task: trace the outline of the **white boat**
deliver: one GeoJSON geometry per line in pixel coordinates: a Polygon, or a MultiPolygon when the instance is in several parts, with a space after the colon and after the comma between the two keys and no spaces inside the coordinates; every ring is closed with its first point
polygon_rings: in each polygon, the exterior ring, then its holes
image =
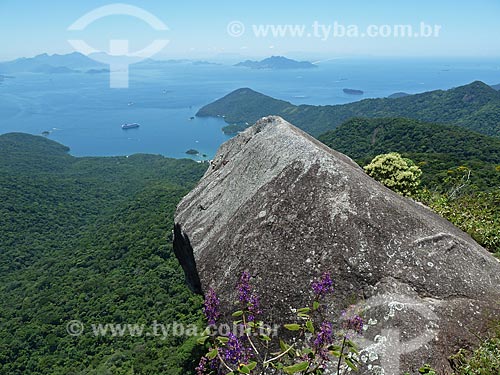
{"type": "Polygon", "coordinates": [[[123,130],[135,128],[138,128],[140,125],[136,123],[132,123],[128,124],[123,124],[122,127],[123,130]]]}

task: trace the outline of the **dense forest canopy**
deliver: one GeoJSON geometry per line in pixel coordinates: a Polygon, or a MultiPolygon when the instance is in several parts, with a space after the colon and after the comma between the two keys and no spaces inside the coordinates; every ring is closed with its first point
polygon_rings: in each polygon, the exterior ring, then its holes
{"type": "Polygon", "coordinates": [[[7,134],[0,137],[0,296],[0,374],[100,374],[159,373],[167,369],[169,374],[189,374],[194,367],[192,351],[197,349],[194,340],[186,337],[169,337],[165,340],[155,337],[94,337],[89,330],[77,338],[67,334],[66,325],[70,320],[79,320],[87,326],[96,323],[139,323],[150,324],[156,321],[166,324],[174,322],[200,324],[200,299],[185,288],[183,274],[171,249],[171,234],[173,213],[178,202],[201,177],[207,167],[192,161],[168,159],[160,156],[145,155],[105,158],[76,158],[67,154],[68,148],[44,138],[22,134],[7,134]]]}
{"type": "Polygon", "coordinates": [[[460,166],[464,166],[471,170],[471,184],[482,190],[489,190],[500,187],[500,173],[497,168],[500,164],[500,139],[483,135],[463,128],[449,125],[442,125],[401,118],[364,119],[356,118],[348,121],[331,131],[322,134],[319,139],[328,146],[349,156],[364,166],[377,155],[392,152],[397,152],[411,159],[424,171],[423,185],[431,189],[438,189],[446,187],[445,181],[449,176],[449,171],[460,166]]]}

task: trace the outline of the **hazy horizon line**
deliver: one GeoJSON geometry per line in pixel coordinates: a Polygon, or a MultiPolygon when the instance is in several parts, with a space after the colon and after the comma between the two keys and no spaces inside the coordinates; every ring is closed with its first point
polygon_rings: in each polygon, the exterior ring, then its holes
{"type": "MultiPolygon", "coordinates": [[[[316,60],[315,63],[346,59],[429,59],[442,60],[451,59],[462,60],[466,59],[471,60],[491,60],[500,59],[500,56],[486,55],[451,55],[419,54],[413,55],[399,54],[360,54],[338,55],[337,56],[319,51],[312,51],[308,52],[302,51],[295,51],[275,53],[271,52],[270,53],[246,54],[239,52],[228,51],[228,52],[192,54],[190,53],[154,56],[143,60],[165,61],[174,60],[203,60],[212,59],[219,60],[235,58],[259,60],[275,56],[282,56],[291,59],[316,60]]],[[[0,63],[11,62],[20,59],[30,59],[45,55],[51,56],[65,56],[75,54],[82,55],[91,58],[90,55],[103,54],[110,55],[104,51],[99,51],[89,54],[74,51],[56,52],[49,51],[27,55],[19,55],[12,57],[0,57],[0,63]]]]}

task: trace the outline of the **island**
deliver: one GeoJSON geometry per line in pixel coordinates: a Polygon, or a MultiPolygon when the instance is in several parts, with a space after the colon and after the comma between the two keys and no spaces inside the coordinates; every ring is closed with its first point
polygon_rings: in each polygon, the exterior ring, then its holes
{"type": "Polygon", "coordinates": [[[234,65],[237,67],[244,67],[252,69],[267,69],[272,70],[295,69],[308,69],[317,68],[317,65],[307,61],[298,61],[281,56],[273,56],[260,61],[247,60],[234,65]]]}
{"type": "Polygon", "coordinates": [[[396,99],[404,97],[411,95],[410,94],[403,92],[397,92],[387,97],[390,99],[396,99]]]}
{"type": "Polygon", "coordinates": [[[205,65],[214,66],[223,65],[219,63],[211,62],[203,60],[197,60],[192,62],[192,65],[196,66],[205,65]]]}
{"type": "Polygon", "coordinates": [[[109,73],[110,71],[109,69],[105,68],[101,69],[90,69],[86,71],[86,74],[94,74],[109,73]]]}
{"type": "MultiPolygon", "coordinates": [[[[228,127],[227,132],[236,132],[244,129],[261,118],[270,114],[278,115],[295,124],[314,136],[318,136],[327,131],[335,128],[352,117],[361,117],[376,118],[393,116],[411,118],[419,118],[438,123],[454,123],[459,126],[484,134],[500,137],[500,130],[498,123],[498,107],[500,103],[499,92],[483,82],[476,81],[469,84],[448,90],[437,90],[395,99],[382,98],[361,100],[346,104],[317,106],[311,105],[295,105],[289,102],[273,98],[248,88],[240,88],[213,102],[199,109],[195,116],[220,118],[224,120],[228,127]],[[470,98],[475,98],[474,102],[470,103],[470,98]],[[466,112],[467,117],[461,116],[466,112]]],[[[355,98],[364,99],[360,96],[355,98]]]]}
{"type": "Polygon", "coordinates": [[[354,89],[344,88],[343,91],[345,94],[354,95],[362,95],[365,93],[361,90],[354,89]]]}
{"type": "Polygon", "coordinates": [[[35,73],[56,74],[61,74],[78,73],[81,71],[73,69],[72,69],[65,66],[52,66],[47,64],[43,64],[36,67],[31,71],[35,73]]]}
{"type": "Polygon", "coordinates": [[[192,149],[190,149],[186,151],[186,154],[191,155],[198,155],[200,154],[198,150],[192,149]]]}
{"type": "Polygon", "coordinates": [[[491,87],[494,89],[498,91],[500,91],[500,84],[496,84],[498,85],[492,85],[491,87]]]}
{"type": "Polygon", "coordinates": [[[48,74],[64,74],[79,73],[91,69],[98,69],[106,67],[105,65],[94,60],[93,60],[87,56],[77,52],[75,52],[70,54],[62,55],[57,54],[49,55],[45,53],[29,58],[20,58],[10,61],[0,62],[0,71],[3,74],[10,74],[24,72],[48,74]]]}

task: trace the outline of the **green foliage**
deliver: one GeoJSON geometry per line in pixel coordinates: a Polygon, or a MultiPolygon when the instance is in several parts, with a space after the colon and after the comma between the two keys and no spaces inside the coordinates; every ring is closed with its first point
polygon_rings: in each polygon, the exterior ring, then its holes
{"type": "Polygon", "coordinates": [[[473,351],[461,350],[455,355],[451,357],[452,362],[454,365],[455,375],[487,375],[500,374],[500,321],[492,332],[491,336],[482,342],[478,349],[473,351]]]}
{"type": "Polygon", "coordinates": [[[230,125],[224,126],[222,129],[225,134],[228,135],[235,135],[245,130],[248,126],[247,124],[232,124],[230,125]]]}
{"type": "Polygon", "coordinates": [[[203,174],[205,167],[189,160],[176,160],[150,155],[104,158],[75,158],[67,154],[67,148],[44,138],[20,134],[0,135],[0,299],[0,374],[29,374],[190,374],[195,366],[192,362],[198,356],[195,339],[170,336],[163,340],[157,337],[94,337],[88,325],[95,323],[168,323],[201,324],[201,300],[185,288],[183,274],[172,251],[170,235],[174,210],[179,201],[203,174]],[[73,319],[82,321],[87,329],[82,336],[72,337],[66,331],[66,324],[73,319]]]}
{"type": "Polygon", "coordinates": [[[494,137],[490,137],[454,126],[441,125],[400,118],[368,119],[355,118],[348,121],[334,130],[321,135],[319,139],[328,146],[351,157],[361,165],[365,165],[377,155],[392,152],[396,152],[414,161],[423,171],[422,181],[423,185],[441,192],[447,192],[449,183],[445,181],[450,178],[449,171],[454,169],[458,166],[464,166],[471,170],[470,181],[470,187],[475,189],[486,190],[496,186],[500,186],[500,174],[496,168],[500,162],[500,140],[494,137]]]}
{"type": "Polygon", "coordinates": [[[399,153],[390,153],[376,156],[368,165],[364,167],[365,171],[372,177],[387,187],[394,191],[406,196],[412,195],[416,193],[420,184],[420,178],[423,172],[409,159],[403,158],[399,153]]]}
{"type": "Polygon", "coordinates": [[[393,99],[386,98],[380,99],[368,99],[343,105],[318,106],[304,105],[297,106],[285,101],[275,99],[248,89],[239,89],[216,101],[200,109],[197,116],[223,116],[228,124],[235,124],[239,125],[252,124],[261,117],[272,115],[278,115],[314,136],[318,136],[327,131],[332,130],[350,118],[361,117],[371,118],[392,117],[402,117],[431,122],[453,124],[488,135],[500,136],[500,93],[484,83],[477,81],[470,84],[445,91],[439,90],[393,99]]]}
{"type": "Polygon", "coordinates": [[[452,198],[448,195],[435,193],[425,190],[418,195],[417,199],[430,207],[437,213],[445,218],[461,229],[469,234],[481,245],[500,257],[500,189],[497,189],[490,192],[476,192],[469,194],[465,194],[457,198],[452,198]]]}

